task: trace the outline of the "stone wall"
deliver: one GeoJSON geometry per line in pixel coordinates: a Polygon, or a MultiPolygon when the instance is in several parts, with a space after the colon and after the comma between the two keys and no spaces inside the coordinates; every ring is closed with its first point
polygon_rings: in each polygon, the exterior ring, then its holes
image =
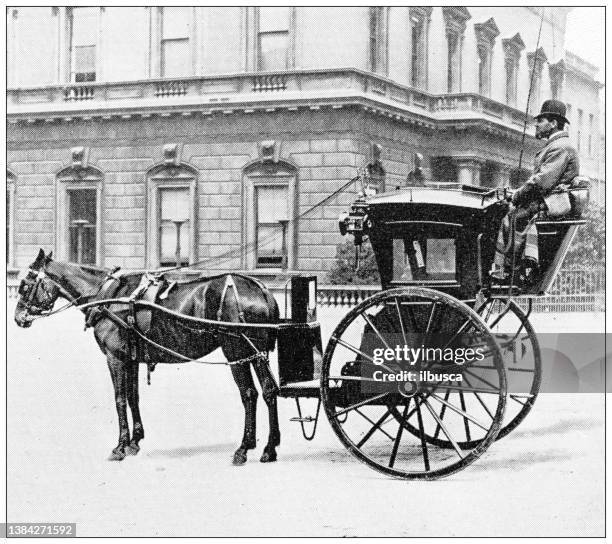
{"type": "MultiPolygon", "coordinates": [[[[331,267],[336,253],[336,245],[344,240],[338,233],[337,218],[354,200],[358,186],[337,195],[320,208],[305,213],[356,175],[359,168],[371,160],[371,143],[381,144],[382,164],[386,172],[386,191],[405,185],[415,152],[423,153],[427,159],[437,152],[440,135],[432,130],[360,108],[351,106],[339,108],[300,108],[269,111],[215,113],[208,115],[196,112],[155,115],[116,115],[107,120],[20,123],[8,126],[8,167],[15,177],[15,266],[25,267],[41,246],[48,250],[58,246],[58,215],[57,206],[61,188],[56,178],[59,171],[70,165],[72,146],[89,147],[89,164],[102,172],[102,209],[100,265],[139,268],[154,266],[150,258],[150,218],[148,214],[147,171],[163,161],[163,146],[170,143],[179,144],[180,161],[196,170],[196,229],[195,260],[214,258],[233,250],[232,258],[219,263],[208,263],[206,270],[245,269],[248,261],[239,249],[245,242],[245,169],[259,160],[260,142],[267,140],[276,141],[278,158],[295,169],[297,199],[294,214],[300,217],[297,223],[295,266],[300,271],[323,273],[331,267]]],[[[445,150],[469,148],[470,153],[486,157],[501,151],[509,143],[501,138],[494,139],[474,131],[468,145],[460,134],[454,142],[451,132],[444,135],[445,150]]]]}

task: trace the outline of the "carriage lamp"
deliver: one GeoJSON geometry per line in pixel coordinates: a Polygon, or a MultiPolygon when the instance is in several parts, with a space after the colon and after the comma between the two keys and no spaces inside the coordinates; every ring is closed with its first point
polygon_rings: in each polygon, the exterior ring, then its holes
{"type": "Polygon", "coordinates": [[[355,245],[361,245],[363,241],[363,237],[367,234],[371,226],[371,222],[366,212],[367,206],[365,200],[359,199],[353,204],[350,212],[341,214],[339,218],[339,230],[341,235],[352,234],[355,240],[355,245]]]}

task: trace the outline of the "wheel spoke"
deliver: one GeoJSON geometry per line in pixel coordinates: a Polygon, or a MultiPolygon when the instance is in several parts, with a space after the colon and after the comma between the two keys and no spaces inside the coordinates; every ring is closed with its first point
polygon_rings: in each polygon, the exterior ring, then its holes
{"type": "MultiPolygon", "coordinates": [[[[479,394],[480,393],[474,392],[474,394],[481,405],[487,413],[491,419],[494,419],[494,417],[487,406],[482,400],[479,394]]],[[[471,384],[467,378],[468,377],[464,377],[465,381],[471,388],[471,384]]]]}
{"type": "MultiPolygon", "coordinates": [[[[465,416],[463,417],[464,421],[465,431],[466,435],[466,439],[468,442],[471,441],[469,423],[469,421],[465,416]]],[[[464,393],[463,392],[459,392],[461,408],[462,412],[466,412],[466,406],[465,402],[464,393]]]]}
{"type": "Polygon", "coordinates": [[[443,350],[447,348],[465,329],[471,322],[471,320],[467,319],[463,324],[457,331],[453,336],[445,345],[442,349],[443,350]]]}
{"type": "MultiPolygon", "coordinates": [[[[527,404],[527,401],[523,402],[519,400],[518,400],[517,396],[524,396],[522,395],[510,394],[509,397],[516,402],[521,405],[524,406],[527,404]]],[[[527,397],[531,397],[534,395],[527,395],[527,397]]]]}
{"type": "Polygon", "coordinates": [[[389,410],[375,423],[361,412],[357,409],[356,411],[363,417],[373,425],[370,429],[364,436],[357,445],[357,448],[361,448],[369,438],[373,435],[376,430],[379,430],[392,440],[394,438],[381,427],[384,422],[391,413],[389,410]]]}
{"type": "Polygon", "coordinates": [[[398,431],[393,447],[392,452],[389,463],[389,467],[391,468],[394,466],[395,460],[401,439],[404,427],[403,422],[405,420],[409,405],[410,400],[410,399],[406,402],[402,416],[402,421],[399,422],[399,426],[398,431]]]}
{"type": "MultiPolygon", "coordinates": [[[[446,409],[446,405],[444,404],[443,403],[441,410],[440,417],[442,421],[444,418],[445,413],[446,409]]],[[[439,424],[437,424],[435,433],[434,434],[434,438],[435,440],[438,436],[441,428],[439,424]]],[[[450,391],[451,390],[447,389],[445,395],[445,400],[447,401],[450,395],[450,391]]],[[[433,394],[433,391],[430,393],[433,394]]]]}
{"type": "MultiPolygon", "coordinates": [[[[518,367],[507,367],[505,371],[522,372],[535,373],[534,369],[518,367]]],[[[497,370],[497,368],[493,366],[470,365],[471,370],[472,369],[476,369],[497,370]]]]}
{"type": "Polygon", "coordinates": [[[452,437],[444,425],[426,399],[423,399],[423,402],[431,414],[434,419],[435,419],[450,442],[458,455],[462,460],[464,457],[457,443],[452,437]]]}
{"type": "Polygon", "coordinates": [[[396,296],[395,299],[395,304],[397,312],[402,335],[404,341],[404,345],[408,345],[408,343],[402,317],[398,298],[396,296]]]}
{"type": "Polygon", "coordinates": [[[373,330],[384,345],[387,349],[391,349],[387,342],[386,341],[373,323],[370,318],[365,311],[359,315],[363,316],[362,317],[366,322],[373,330]]]}
{"type": "Polygon", "coordinates": [[[465,373],[467,373],[474,377],[486,385],[495,389],[497,388],[494,384],[485,379],[480,377],[476,374],[466,369],[465,368],[465,373]]]}
{"type": "Polygon", "coordinates": [[[427,443],[425,439],[425,433],[420,405],[418,399],[415,399],[419,427],[419,431],[421,442],[421,446],[423,457],[425,469],[428,472],[430,468],[427,443]]]}
{"type": "Polygon", "coordinates": [[[389,392],[385,392],[387,393],[380,394],[357,403],[339,411],[338,411],[331,415],[336,418],[341,415],[348,412],[360,407],[368,404],[374,401],[385,397],[389,395],[389,392]]]}
{"type": "Polygon", "coordinates": [[[455,391],[460,391],[472,393],[488,393],[492,394],[499,395],[501,389],[488,389],[475,387],[471,387],[449,386],[441,386],[442,389],[449,389],[455,391]]]}
{"type": "Polygon", "coordinates": [[[348,349],[356,354],[360,355],[368,360],[373,363],[373,358],[350,344],[339,338],[332,337],[332,340],[334,340],[339,344],[348,349]]]}
{"type": "MultiPolygon", "coordinates": [[[[462,416],[464,420],[468,419],[481,428],[486,431],[489,429],[486,426],[480,422],[475,418],[465,411],[457,407],[451,403],[434,394],[430,395],[440,402],[448,407],[449,409],[462,416]]],[[[459,393],[462,394],[463,392],[459,393]]]]}

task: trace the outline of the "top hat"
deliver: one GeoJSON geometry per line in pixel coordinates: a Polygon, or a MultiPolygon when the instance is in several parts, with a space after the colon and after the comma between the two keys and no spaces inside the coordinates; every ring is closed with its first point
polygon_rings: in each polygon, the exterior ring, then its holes
{"type": "Polygon", "coordinates": [[[552,99],[547,100],[542,104],[541,111],[535,118],[536,119],[543,117],[551,116],[560,120],[569,125],[569,121],[566,117],[566,107],[564,103],[558,100],[552,99]]]}

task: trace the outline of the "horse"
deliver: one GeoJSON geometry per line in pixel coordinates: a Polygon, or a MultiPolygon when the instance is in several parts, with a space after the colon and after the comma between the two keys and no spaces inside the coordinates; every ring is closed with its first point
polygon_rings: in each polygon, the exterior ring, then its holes
{"type": "MultiPolygon", "coordinates": [[[[278,305],[269,290],[256,279],[238,274],[221,275],[174,283],[162,299],[155,302],[164,308],[190,317],[236,323],[264,323],[272,326],[248,329],[248,334],[228,334],[215,329],[186,326],[174,315],[156,311],[147,336],[170,350],[192,360],[201,358],[220,347],[230,366],[234,381],[238,387],[245,414],[243,439],[233,456],[233,465],[243,465],[247,460],[247,451],[256,448],[256,405],[258,394],[250,368],[252,364],[261,387],[269,416],[269,437],[259,461],[272,462],[277,460],[276,447],[281,444],[277,408],[278,387],[271,372],[267,355],[276,345],[276,331],[274,326],[279,320],[278,305]],[[254,350],[265,356],[252,358],[254,350]]],[[[51,313],[58,298],[66,299],[69,306],[129,296],[139,287],[143,274],[136,271],[119,275],[98,267],[54,260],[41,249],[19,286],[19,295],[14,318],[18,326],[26,329],[34,320],[51,313]]],[[[140,448],[139,443],[145,436],[139,408],[138,364],[143,361],[142,339],[135,351],[128,331],[120,322],[130,319],[125,305],[109,304],[107,312],[94,310],[95,318],[91,322],[97,343],[106,358],[112,381],[119,426],[119,441],[108,460],[120,461],[128,455],[136,455],[140,448]],[[132,415],[132,431],[130,436],[127,412],[128,404],[132,415]]],[[[176,363],[184,361],[161,349],[151,348],[147,353],[155,362],[176,363]]],[[[85,311],[88,318],[92,317],[91,307],[85,311]]]]}

